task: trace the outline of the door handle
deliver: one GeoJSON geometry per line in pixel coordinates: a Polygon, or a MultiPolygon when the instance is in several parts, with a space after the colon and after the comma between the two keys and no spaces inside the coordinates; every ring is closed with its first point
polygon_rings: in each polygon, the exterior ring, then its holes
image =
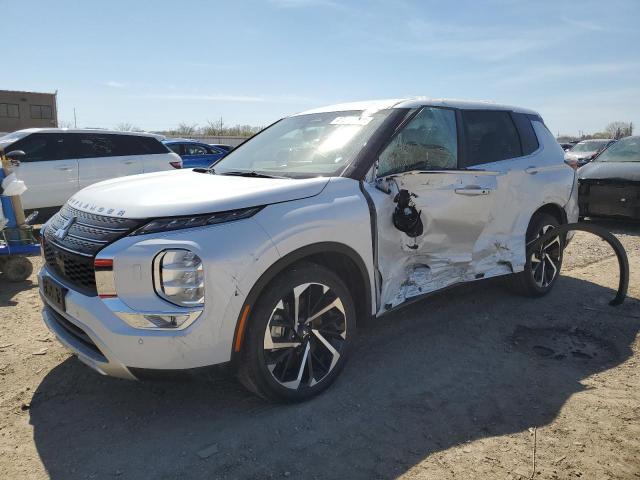
{"type": "Polygon", "coordinates": [[[124,161],[123,163],[126,165],[130,165],[136,163],[133,161],[124,161]]]}
{"type": "Polygon", "coordinates": [[[525,173],[533,175],[537,174],[539,171],[539,169],[537,167],[531,166],[525,169],[525,173]]]}
{"type": "Polygon", "coordinates": [[[57,170],[64,171],[72,171],[73,169],[73,167],[63,166],[59,167],[57,167],[57,170]]]}
{"type": "Polygon", "coordinates": [[[485,188],[458,188],[460,189],[455,189],[455,193],[460,195],[475,196],[484,195],[488,195],[491,191],[491,189],[485,188]]]}

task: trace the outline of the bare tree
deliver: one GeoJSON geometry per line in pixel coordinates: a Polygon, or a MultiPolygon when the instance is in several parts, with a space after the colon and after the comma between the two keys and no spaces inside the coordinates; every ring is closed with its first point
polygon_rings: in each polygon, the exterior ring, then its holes
{"type": "Polygon", "coordinates": [[[198,131],[197,124],[180,123],[177,129],[171,132],[177,135],[188,137],[196,135],[198,131]]]}
{"type": "Polygon", "coordinates": [[[118,124],[117,124],[114,130],[129,132],[136,132],[141,131],[140,127],[139,127],[127,122],[122,122],[118,124]]]}
{"type": "Polygon", "coordinates": [[[66,128],[71,129],[69,128],[74,128],[74,123],[71,121],[70,121],[63,120],[58,122],[58,127],[61,128],[66,128]]]}
{"type": "Polygon", "coordinates": [[[630,122],[615,121],[608,124],[605,130],[610,138],[619,139],[628,136],[632,135],[633,129],[633,124],[630,122]]]}
{"type": "Polygon", "coordinates": [[[224,135],[224,123],[222,117],[216,121],[207,120],[207,125],[201,128],[201,133],[206,136],[219,136],[224,135]]]}

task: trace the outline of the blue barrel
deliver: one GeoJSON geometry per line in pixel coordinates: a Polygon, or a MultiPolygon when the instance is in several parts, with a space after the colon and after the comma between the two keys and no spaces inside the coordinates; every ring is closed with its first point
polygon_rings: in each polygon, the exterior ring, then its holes
{"type": "MultiPolygon", "coordinates": [[[[8,221],[7,227],[17,227],[16,220],[11,200],[11,197],[4,196],[0,196],[0,200],[2,205],[3,213],[8,221]]],[[[0,177],[2,176],[0,172],[0,177]]]]}

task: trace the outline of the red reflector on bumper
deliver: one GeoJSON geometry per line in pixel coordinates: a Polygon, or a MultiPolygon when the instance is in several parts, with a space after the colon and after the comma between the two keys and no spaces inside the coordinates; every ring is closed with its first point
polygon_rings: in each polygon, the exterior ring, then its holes
{"type": "Polygon", "coordinates": [[[113,259],[95,259],[94,262],[94,267],[99,268],[104,268],[113,269],[113,259]]]}

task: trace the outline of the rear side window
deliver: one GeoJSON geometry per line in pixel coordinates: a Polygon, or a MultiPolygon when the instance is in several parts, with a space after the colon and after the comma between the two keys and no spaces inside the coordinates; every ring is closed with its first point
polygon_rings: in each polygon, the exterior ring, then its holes
{"type": "Polygon", "coordinates": [[[147,137],[131,135],[105,134],[87,134],[78,134],[78,158],[84,158],[118,156],[144,155],[168,152],[167,148],[156,139],[152,137],[147,137]]]}
{"type": "Polygon", "coordinates": [[[30,135],[14,143],[11,148],[13,150],[21,150],[25,152],[25,156],[23,161],[28,162],[62,160],[72,158],[70,152],[68,139],[64,135],[58,134],[39,133],[30,135]]]}
{"type": "Polygon", "coordinates": [[[209,154],[209,152],[205,147],[198,145],[190,144],[186,144],[185,143],[184,148],[185,155],[204,155],[209,154]]]}
{"type": "Polygon", "coordinates": [[[522,156],[519,134],[509,112],[505,111],[475,110],[463,110],[462,115],[464,127],[466,154],[466,166],[470,166],[499,161],[522,156]]]}
{"type": "Polygon", "coordinates": [[[168,153],[169,149],[156,138],[152,137],[140,136],[131,136],[131,138],[135,138],[137,143],[139,144],[144,154],[155,154],[168,153]]]}
{"type": "Polygon", "coordinates": [[[156,138],[150,137],[131,135],[111,135],[116,146],[116,154],[120,156],[139,155],[144,155],[162,153],[167,153],[168,151],[166,147],[158,140],[156,138]]]}
{"type": "Polygon", "coordinates": [[[524,155],[528,155],[539,149],[539,143],[531,122],[531,120],[528,115],[520,113],[512,113],[512,116],[518,130],[520,136],[523,154],[524,155]]]}

